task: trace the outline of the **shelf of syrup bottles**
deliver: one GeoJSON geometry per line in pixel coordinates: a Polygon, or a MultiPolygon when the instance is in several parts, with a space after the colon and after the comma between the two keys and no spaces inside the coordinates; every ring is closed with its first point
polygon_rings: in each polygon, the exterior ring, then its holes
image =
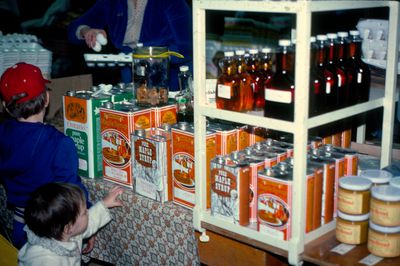
{"type": "MultiPolygon", "coordinates": [[[[205,140],[206,118],[210,117],[294,133],[294,176],[305,176],[306,168],[306,155],[307,132],[309,128],[325,124],[333,121],[369,111],[380,107],[384,107],[381,166],[389,165],[391,158],[391,154],[395,98],[398,33],[397,29],[399,25],[398,15],[399,11],[399,3],[395,1],[232,1],[194,0],[193,5],[194,47],[194,90],[195,136],[196,176],[206,176],[205,140]],[[205,66],[206,14],[208,10],[239,11],[274,13],[288,13],[296,15],[296,37],[295,80],[296,96],[293,122],[263,117],[242,113],[217,109],[207,105],[204,90],[206,82],[205,77],[205,66]],[[308,110],[303,106],[308,106],[309,102],[308,88],[309,80],[309,72],[310,44],[312,17],[313,12],[359,9],[389,7],[389,34],[385,86],[385,93],[383,97],[313,117],[308,119],[308,110]]],[[[300,264],[306,244],[323,236],[335,228],[335,223],[331,222],[305,235],[305,217],[304,217],[306,186],[305,178],[295,178],[293,182],[293,189],[292,238],[287,241],[266,237],[255,231],[233,224],[212,217],[206,208],[206,187],[205,180],[196,184],[196,206],[194,210],[194,226],[198,231],[222,229],[227,230],[246,238],[254,239],[268,245],[281,249],[283,253],[287,252],[289,263],[294,264],[300,264]]]]}

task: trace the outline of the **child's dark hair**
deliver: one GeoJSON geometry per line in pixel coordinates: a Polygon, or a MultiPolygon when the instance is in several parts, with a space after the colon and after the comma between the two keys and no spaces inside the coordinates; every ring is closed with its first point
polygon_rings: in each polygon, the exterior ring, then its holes
{"type": "Polygon", "coordinates": [[[16,96],[15,99],[11,99],[6,105],[6,107],[10,115],[14,118],[19,119],[17,118],[22,118],[26,119],[31,116],[37,114],[41,111],[46,107],[46,96],[47,98],[46,90],[44,90],[38,97],[22,103],[16,103],[21,97],[16,96]]]}
{"type": "Polygon", "coordinates": [[[80,213],[82,205],[86,206],[85,196],[81,188],[73,184],[65,183],[48,183],[35,190],[28,201],[25,210],[25,221],[30,230],[40,237],[52,238],[58,240],[62,239],[64,229],[67,224],[74,224],[80,213]]]}

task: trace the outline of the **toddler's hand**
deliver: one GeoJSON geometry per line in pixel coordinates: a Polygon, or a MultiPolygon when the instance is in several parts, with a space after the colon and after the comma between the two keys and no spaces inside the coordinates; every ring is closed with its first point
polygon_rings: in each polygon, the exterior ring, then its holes
{"type": "Polygon", "coordinates": [[[103,204],[108,208],[123,206],[123,202],[118,199],[118,196],[122,194],[124,190],[124,188],[119,186],[116,186],[112,188],[107,195],[103,200],[103,204]]]}

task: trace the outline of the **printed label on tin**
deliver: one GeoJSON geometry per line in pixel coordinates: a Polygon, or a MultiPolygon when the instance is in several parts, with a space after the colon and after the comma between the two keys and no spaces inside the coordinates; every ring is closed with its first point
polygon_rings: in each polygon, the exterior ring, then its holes
{"type": "Polygon", "coordinates": [[[133,137],[134,146],[133,176],[136,179],[135,192],[139,194],[150,198],[160,202],[168,201],[168,184],[167,147],[167,142],[150,139],[151,137],[145,139],[135,136],[133,137]]]}
{"type": "Polygon", "coordinates": [[[223,169],[216,168],[211,170],[211,213],[214,215],[219,215],[227,217],[231,217],[233,223],[239,223],[239,204],[237,188],[236,176],[233,174],[223,169]]]}

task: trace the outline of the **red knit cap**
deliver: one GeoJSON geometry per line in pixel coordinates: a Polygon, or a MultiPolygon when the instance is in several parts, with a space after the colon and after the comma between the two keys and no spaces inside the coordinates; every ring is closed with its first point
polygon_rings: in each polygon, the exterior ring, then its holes
{"type": "Polygon", "coordinates": [[[30,100],[35,98],[41,94],[42,92],[46,90],[46,84],[51,82],[44,78],[43,78],[41,70],[37,67],[33,65],[22,62],[14,65],[6,70],[3,74],[0,81],[0,93],[3,101],[7,103],[11,100],[13,96],[16,96],[22,93],[26,93],[26,96],[23,97],[16,101],[16,103],[22,103],[30,100]]]}

